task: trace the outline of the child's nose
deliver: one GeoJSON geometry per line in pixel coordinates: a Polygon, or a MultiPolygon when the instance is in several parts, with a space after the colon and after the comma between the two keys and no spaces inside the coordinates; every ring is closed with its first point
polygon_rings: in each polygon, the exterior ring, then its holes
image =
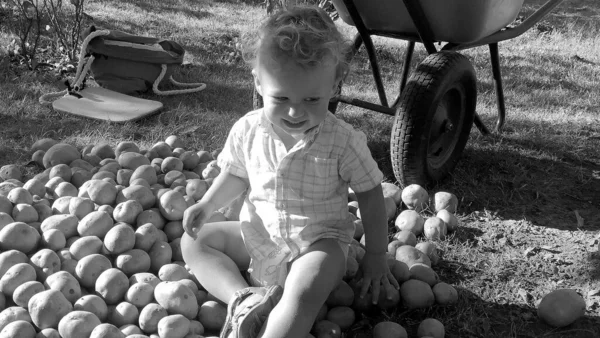
{"type": "Polygon", "coordinates": [[[297,106],[291,106],[289,110],[289,116],[295,118],[302,117],[304,114],[304,112],[302,108],[297,106]]]}

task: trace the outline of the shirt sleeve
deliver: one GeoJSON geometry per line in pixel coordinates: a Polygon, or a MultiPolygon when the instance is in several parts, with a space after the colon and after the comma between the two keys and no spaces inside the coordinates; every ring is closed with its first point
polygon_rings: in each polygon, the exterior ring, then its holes
{"type": "Polygon", "coordinates": [[[245,132],[243,120],[239,120],[234,125],[230,131],[224,146],[217,159],[217,163],[222,173],[223,172],[227,172],[238,177],[247,178],[248,175],[245,164],[245,159],[243,150],[244,144],[243,136],[245,132]]]}
{"type": "Polygon", "coordinates": [[[343,180],[349,183],[350,188],[356,192],[364,192],[372,189],[382,182],[383,176],[367,145],[366,136],[363,132],[354,130],[352,135],[349,139],[341,159],[340,168],[340,174],[343,180]]]}

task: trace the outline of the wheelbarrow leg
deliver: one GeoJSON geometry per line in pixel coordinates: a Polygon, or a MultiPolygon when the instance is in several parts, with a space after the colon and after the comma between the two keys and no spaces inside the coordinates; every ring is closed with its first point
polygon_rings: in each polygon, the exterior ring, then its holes
{"type": "Polygon", "coordinates": [[[489,44],[490,55],[491,61],[497,101],[498,113],[498,119],[496,125],[496,131],[500,132],[503,126],[505,119],[505,105],[502,82],[499,59],[498,42],[489,44]]]}

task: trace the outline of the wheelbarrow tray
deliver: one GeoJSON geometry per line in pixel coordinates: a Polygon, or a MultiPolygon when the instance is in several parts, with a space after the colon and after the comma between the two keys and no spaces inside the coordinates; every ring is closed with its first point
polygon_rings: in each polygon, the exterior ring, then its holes
{"type": "MultiPolygon", "coordinates": [[[[497,32],[512,22],[517,16],[522,7],[524,0],[419,0],[424,15],[432,31],[434,40],[455,43],[466,43],[473,42],[497,32]]],[[[383,35],[389,34],[412,35],[418,36],[418,32],[411,16],[402,0],[353,0],[355,5],[367,29],[372,32],[377,32],[383,35]]],[[[347,24],[354,25],[353,21],[343,0],[332,0],[334,5],[338,12],[341,19],[347,24]]]]}

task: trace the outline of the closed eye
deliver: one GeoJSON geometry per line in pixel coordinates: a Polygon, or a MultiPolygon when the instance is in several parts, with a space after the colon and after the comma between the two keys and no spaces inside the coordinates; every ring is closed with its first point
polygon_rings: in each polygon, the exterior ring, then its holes
{"type": "Polygon", "coordinates": [[[317,97],[313,97],[315,98],[309,98],[305,99],[305,101],[310,102],[317,102],[321,99],[317,97]]]}

